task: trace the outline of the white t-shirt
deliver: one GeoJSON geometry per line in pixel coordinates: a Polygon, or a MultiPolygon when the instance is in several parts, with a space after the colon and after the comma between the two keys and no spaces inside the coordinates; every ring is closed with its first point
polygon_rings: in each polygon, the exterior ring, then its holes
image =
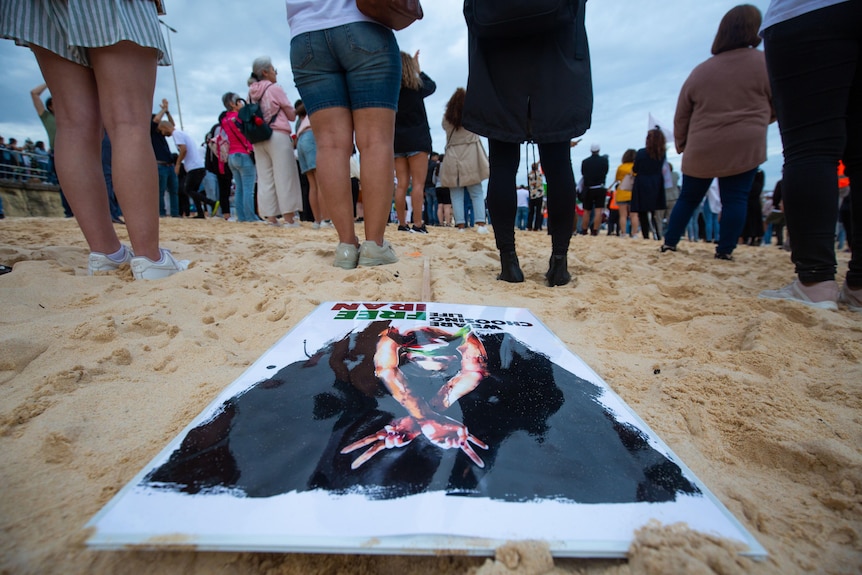
{"type": "Polygon", "coordinates": [[[356,6],[356,0],[285,0],[287,16],[291,39],[301,34],[308,32],[328,29],[350,23],[363,21],[374,22],[374,20],[361,13],[356,6]]]}
{"type": "Polygon", "coordinates": [[[529,189],[520,187],[516,189],[517,197],[517,207],[529,207],[529,189]]]}
{"type": "Polygon", "coordinates": [[[774,25],[807,13],[816,10],[844,2],[849,0],[772,0],[769,5],[764,16],[760,30],[760,34],[766,29],[774,25]]]}
{"type": "Polygon", "coordinates": [[[178,149],[180,145],[186,146],[186,154],[183,159],[182,163],[185,168],[186,172],[205,167],[204,159],[200,152],[198,145],[194,141],[188,134],[180,130],[174,130],[172,135],[174,142],[178,149]]]}

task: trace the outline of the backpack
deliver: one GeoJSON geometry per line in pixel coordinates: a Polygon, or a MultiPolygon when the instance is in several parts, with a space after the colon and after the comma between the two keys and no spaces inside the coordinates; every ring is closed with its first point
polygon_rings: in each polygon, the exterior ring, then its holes
{"type": "Polygon", "coordinates": [[[230,144],[227,133],[221,125],[218,124],[213,127],[207,140],[207,145],[214,158],[223,164],[228,163],[230,144]]]}
{"type": "Polygon", "coordinates": [[[243,100],[244,104],[242,108],[238,111],[237,122],[237,126],[241,132],[252,145],[270,139],[272,132],[271,125],[277,117],[280,110],[267,122],[264,118],[260,103],[265,93],[273,84],[270,84],[264,89],[258,102],[247,102],[243,100]]]}
{"type": "Polygon", "coordinates": [[[569,0],[466,0],[464,4],[464,16],[470,31],[478,38],[516,38],[550,32],[566,24],[574,22],[577,14],[576,1],[569,0]]]}

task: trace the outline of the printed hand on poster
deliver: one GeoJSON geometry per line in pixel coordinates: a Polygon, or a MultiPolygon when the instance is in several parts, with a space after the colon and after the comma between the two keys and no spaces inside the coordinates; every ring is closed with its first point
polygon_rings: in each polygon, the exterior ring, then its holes
{"type": "Polygon", "coordinates": [[[372,445],[350,465],[355,470],[381,450],[404,447],[421,433],[433,444],[442,449],[460,448],[478,467],[484,467],[484,463],[469,443],[487,451],[488,446],[470,433],[462,423],[439,413],[453,405],[460,398],[473,390],[487,374],[486,366],[487,358],[484,346],[468,326],[453,333],[434,327],[423,327],[399,332],[398,328],[390,327],[381,333],[374,357],[375,373],[396,400],[402,405],[409,415],[392,422],[379,431],[350,444],[341,450],[342,455],[372,445]],[[460,364],[460,370],[440,387],[435,397],[428,403],[415,392],[413,387],[428,385],[429,376],[409,380],[399,366],[408,361],[431,374],[451,370],[453,366],[460,364]],[[453,344],[459,341],[463,343],[453,350],[453,344]]]}

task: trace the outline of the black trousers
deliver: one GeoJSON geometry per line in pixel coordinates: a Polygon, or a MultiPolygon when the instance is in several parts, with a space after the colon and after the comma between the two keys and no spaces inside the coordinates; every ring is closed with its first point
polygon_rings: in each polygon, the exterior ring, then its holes
{"type": "MultiPolygon", "coordinates": [[[[786,222],[792,245],[791,257],[800,281],[808,283],[832,280],[836,276],[835,229],[838,212],[837,163],[842,158],[851,182],[852,232],[862,229],[862,91],[860,56],[862,49],[862,12],[857,1],[850,1],[813,11],[770,27],[763,32],[766,59],[773,93],[773,103],[778,120],[784,149],[784,173],[782,185],[786,222]]],[[[852,254],[846,281],[853,288],[862,287],[862,233],[852,233],[852,254]]]]}
{"type": "MultiPolygon", "coordinates": [[[[547,182],[548,231],[552,238],[552,254],[563,255],[567,253],[574,227],[575,207],[575,184],[570,155],[569,140],[559,143],[538,144],[539,156],[547,182]]],[[[515,220],[517,209],[516,174],[520,163],[520,144],[489,139],[489,152],[490,172],[487,202],[494,224],[495,239],[498,251],[515,251],[515,220]]]]}
{"type": "Polygon", "coordinates": [[[198,168],[186,173],[183,191],[190,198],[194,200],[197,212],[197,217],[201,218],[205,217],[205,212],[203,206],[205,204],[214,205],[213,201],[208,199],[204,193],[199,192],[200,186],[206,174],[205,168],[198,168]]]}

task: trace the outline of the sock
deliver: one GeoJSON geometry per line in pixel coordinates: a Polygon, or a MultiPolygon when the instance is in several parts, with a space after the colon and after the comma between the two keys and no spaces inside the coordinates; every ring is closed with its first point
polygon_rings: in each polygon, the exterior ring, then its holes
{"type": "Polygon", "coordinates": [[[107,258],[116,263],[121,263],[125,260],[126,256],[126,250],[127,250],[126,246],[121,244],[121,246],[119,250],[112,254],[106,254],[107,258]]]}

